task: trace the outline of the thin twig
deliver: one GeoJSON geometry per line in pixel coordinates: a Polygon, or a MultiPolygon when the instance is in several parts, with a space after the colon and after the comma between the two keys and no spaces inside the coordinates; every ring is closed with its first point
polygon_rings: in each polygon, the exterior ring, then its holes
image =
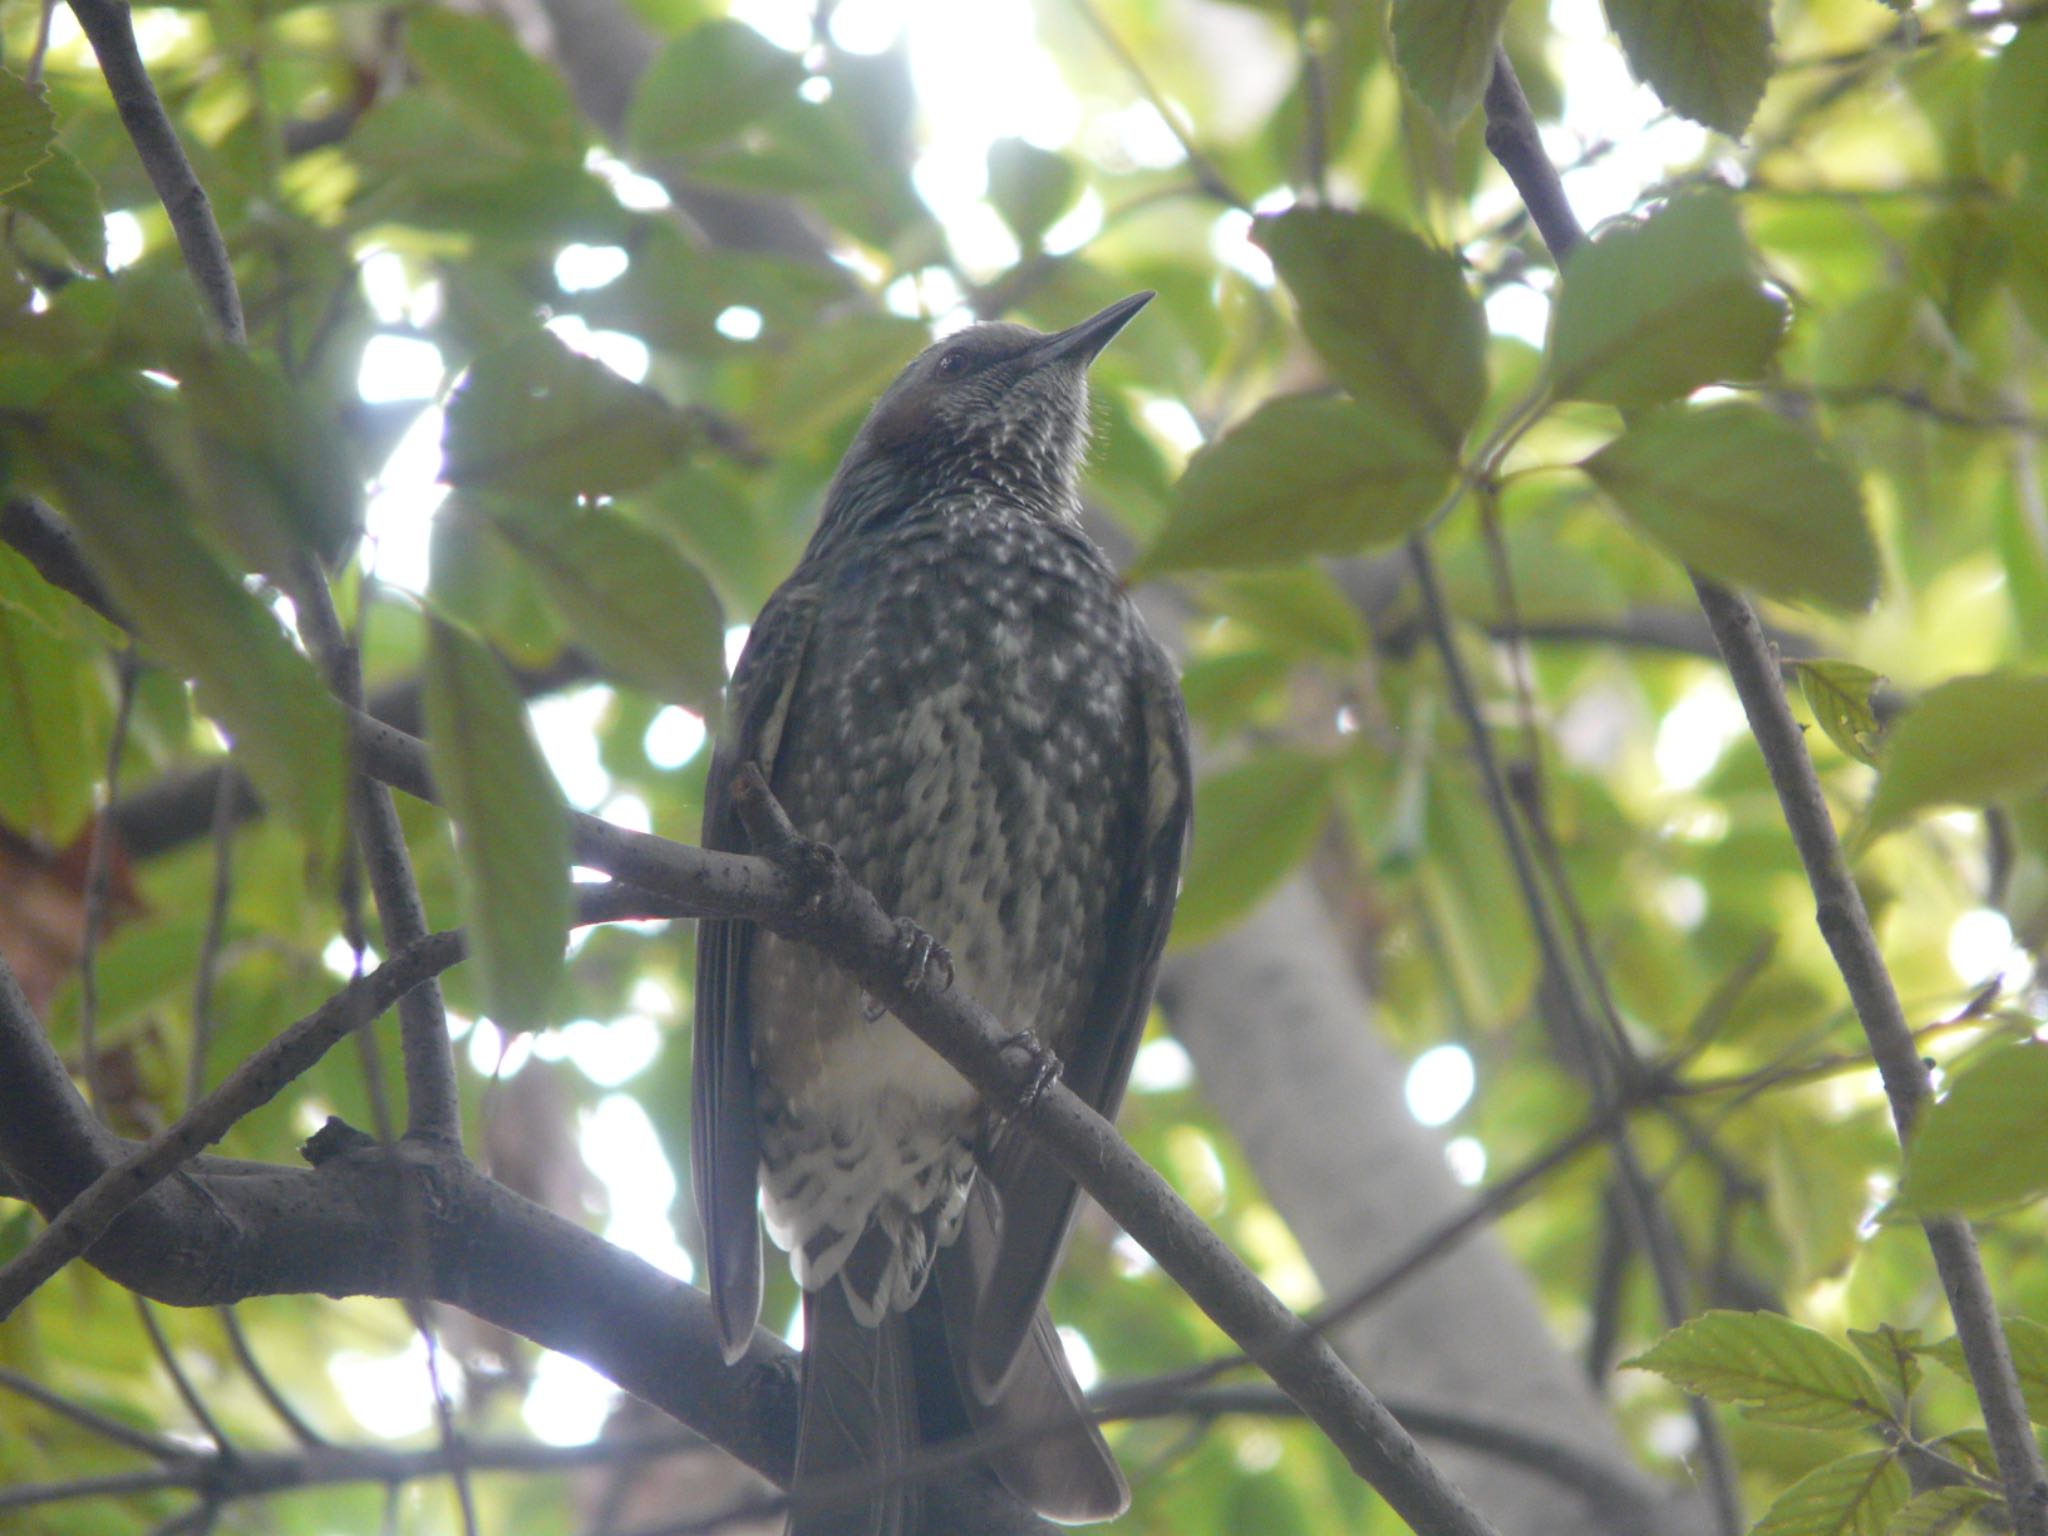
{"type": "Polygon", "coordinates": [[[329,1443],[297,1410],[259,1363],[233,1306],[225,1306],[215,1309],[236,1361],[264,1402],[300,1445],[309,1448],[324,1447],[329,1443]]]}
{"type": "Polygon", "coordinates": [[[219,1138],[242,1117],[277,1094],[350,1032],[369,1022],[424,977],[438,973],[462,958],[463,940],[459,933],[440,933],[395,956],[376,971],[340,991],[245,1060],[224,1082],[180,1119],[100,1177],[72,1200],[22,1252],[0,1270],[0,1320],[4,1320],[32,1291],[101,1236],[122,1211],[219,1138]]]}
{"type": "Polygon", "coordinates": [[[181,1461],[190,1454],[187,1448],[164,1437],[140,1430],[85,1404],[76,1402],[14,1370],[0,1366],[0,1387],[66,1418],[94,1434],[167,1464],[181,1461]]]}
{"type": "Polygon", "coordinates": [[[1191,169],[1208,195],[1244,212],[1252,211],[1250,202],[1237,193],[1195,142],[1176,107],[1159,91],[1142,64],[1089,0],[1069,0],[1075,10],[1104,45],[1179,143],[1191,169]]]}
{"type": "MultiPolygon", "coordinates": [[[[1409,555],[1427,624],[1444,670],[1453,706],[1465,726],[1480,776],[1482,795],[1504,843],[1543,964],[1559,995],[1562,1016],[1572,1031],[1598,1112],[1609,1117],[1627,1092],[1627,1040],[1616,1019],[1606,1019],[1606,1036],[1581,999],[1572,959],[1556,926],[1527,829],[1516,811],[1450,628],[1447,609],[1426,544],[1420,535],[1409,542],[1409,555]]],[[[1634,1148],[1624,1119],[1614,1118],[1609,1135],[1610,1152],[1634,1237],[1649,1264],[1668,1323],[1675,1326],[1689,1311],[1688,1282],[1683,1254],[1634,1148]]],[[[1693,1396],[1687,1400],[1696,1424],[1718,1522],[1727,1536],[1744,1528],[1736,1476],[1719,1421],[1706,1402],[1693,1396]]]]}
{"type": "Polygon", "coordinates": [[[122,121],[168,215],[188,269],[197,284],[207,314],[230,345],[245,345],[246,333],[240,299],[227,247],[208,200],[144,65],[136,43],[129,6],[116,0],[70,0],[71,8],[92,45],[122,121]]]}
{"type": "Polygon", "coordinates": [[[209,1409],[176,1355],[155,1315],[153,1305],[147,1298],[137,1294],[132,1297],[140,1321],[153,1350],[172,1382],[174,1389],[192,1417],[214,1444],[220,1458],[231,1462],[239,1453],[209,1409]]]}
{"type": "Polygon", "coordinates": [[[188,1107],[197,1102],[205,1088],[207,1062],[213,1030],[213,990],[223,945],[232,886],[232,855],[237,789],[236,776],[223,772],[216,782],[212,817],[213,873],[206,928],[196,962],[185,1102],[188,1107]]]}
{"type": "Polygon", "coordinates": [[[82,1071],[94,1109],[104,1120],[110,1107],[98,1037],[99,1008],[97,959],[103,933],[116,833],[112,814],[117,801],[121,759],[125,752],[139,669],[133,640],[124,648],[117,666],[118,701],[106,755],[106,801],[91,825],[85,879],[80,965],[79,1043],[82,1071]]]}
{"type": "MultiPolygon", "coordinates": [[[[1749,603],[1738,595],[1695,574],[1694,585],[1763,756],[1816,901],[1817,919],[1868,1038],[1902,1140],[1932,1089],[1858,890],[1851,876],[1823,792],[1788,702],[1777,662],[1749,603]]],[[[1933,1216],[1922,1223],[1947,1295],[1993,1447],[2015,1529],[2023,1536],[2048,1536],[2048,1482],[1973,1235],[1966,1221],[1933,1216]]],[[[1532,114],[1504,52],[1499,54],[1487,96],[1487,143],[1521,193],[1560,266],[1584,236],[1538,139],[1532,114]]]]}

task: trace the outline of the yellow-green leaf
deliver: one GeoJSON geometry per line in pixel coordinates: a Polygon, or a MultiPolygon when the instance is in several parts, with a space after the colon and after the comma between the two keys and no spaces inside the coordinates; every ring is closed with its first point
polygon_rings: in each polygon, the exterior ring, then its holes
{"type": "Polygon", "coordinates": [[[0,193],[10,192],[26,183],[51,150],[56,118],[40,91],[12,72],[0,69],[0,193]]]}
{"type": "Polygon", "coordinates": [[[1870,836],[1892,829],[1924,809],[1944,804],[1981,805],[2007,797],[2028,795],[2048,786],[2048,673],[1999,672],[1953,679],[1927,691],[1891,729],[1869,815],[1870,836]]]}
{"type": "Polygon", "coordinates": [[[1494,54],[1508,7],[1507,0],[1392,0],[1391,26],[1396,61],[1411,90],[1446,130],[1455,129],[1480,101],[1492,71],[1494,54]]]}
{"type": "Polygon", "coordinates": [[[1751,1531],[1749,1536],[1884,1536],[1888,1522],[1905,1506],[1911,1493],[1910,1481],[1891,1449],[1851,1455],[1809,1473],[1776,1499],[1751,1531]]]}
{"type": "Polygon", "coordinates": [[[47,585],[19,553],[0,545],[0,721],[0,822],[58,849],[69,844],[82,829],[91,810],[100,757],[91,655],[66,625],[59,606],[69,601],[47,585]]]}
{"type": "Polygon", "coordinates": [[[573,352],[544,331],[476,359],[447,412],[445,477],[451,485],[530,496],[619,494],[652,479],[681,458],[690,437],[684,419],[658,395],[615,374],[596,361],[573,352]]]}
{"type": "Polygon", "coordinates": [[[1307,857],[1324,822],[1336,766],[1330,758],[1294,751],[1267,751],[1199,781],[1195,798],[1195,829],[1171,941],[1177,947],[1193,946],[1219,934],[1246,915],[1307,857]]]}
{"type": "Polygon", "coordinates": [[[1409,231],[1375,215],[1322,208],[1299,208],[1259,221],[1254,234],[1297,299],[1305,332],[1336,376],[1368,412],[1384,419],[1395,436],[1404,441],[1419,437],[1435,444],[1443,457],[1456,455],[1483,402],[1486,386],[1484,313],[1470,292],[1457,260],[1409,231]]]}
{"type": "Polygon", "coordinates": [[[624,680],[706,715],[715,714],[723,682],[723,621],[718,599],[703,575],[669,540],[609,509],[525,505],[494,511],[491,519],[505,540],[517,549],[567,623],[570,634],[624,680]]]}
{"type": "Polygon", "coordinates": [[[1899,1202],[1912,1210],[1981,1212],[2048,1192],[2048,1045],[2023,1044],[1998,1048],[1958,1077],[1944,1097],[1922,1117],[1909,1146],[1899,1202]]]}
{"type": "Polygon", "coordinates": [[[1960,1530],[1973,1514],[1998,1501],[1990,1492],[1968,1484],[1956,1484],[1931,1490],[1913,1498],[1895,1514],[1885,1528],[1885,1536],[1951,1536],[1960,1530]]]}
{"type": "Polygon", "coordinates": [[[427,741],[436,788],[453,822],[472,951],[479,965],[486,1005],[494,1021],[509,1029],[534,1029],[550,1022],[549,1009],[560,978],[571,906],[568,813],[532,731],[524,702],[496,657],[465,631],[438,619],[430,625],[425,674],[427,741]]]}
{"type": "Polygon", "coordinates": [[[1878,555],[1854,478],[1804,429],[1749,404],[1726,402],[1699,408],[1673,408],[1644,417],[1582,466],[1633,522],[1683,560],[1711,576],[1779,598],[1852,611],[1868,607],[1878,594],[1878,555]]]}
{"type": "Polygon", "coordinates": [[[1752,1419],[1811,1429],[1854,1429],[1888,1421],[1890,1415],[1882,1393],[1857,1356],[1819,1332],[1773,1313],[1710,1311],[1675,1328],[1649,1350],[1624,1363],[1628,1366],[1653,1371],[1682,1389],[1716,1401],[1741,1406],[1752,1419]]]}
{"type": "Polygon", "coordinates": [[[1785,311],[1761,286],[1759,273],[1730,198],[1721,192],[1700,192],[1677,198],[1644,221],[1617,223],[1568,259],[1550,333],[1551,370],[1558,394],[1630,408],[1671,401],[1715,380],[1748,380],[1763,375],[1784,329],[1785,311]]]}
{"type": "Polygon", "coordinates": [[[1873,691],[1883,680],[1879,673],[1852,663],[1835,660],[1799,662],[1795,667],[1805,702],[1824,732],[1845,755],[1872,766],[1877,764],[1881,726],[1870,704],[1873,691]]]}
{"type": "MultiPolygon", "coordinates": [[[[2048,1426],[2048,1325],[2027,1317],[2007,1316],[2001,1320],[2014,1368],[2030,1420],[2048,1426]]],[[[1953,1336],[1925,1347],[1925,1351],[1964,1381],[1971,1379],[1968,1364],[1959,1339],[1953,1336]]]]}
{"type": "Polygon", "coordinates": [[[669,43],[643,74],[627,116],[627,137],[638,158],[684,155],[708,149],[736,137],[744,128],[788,101],[806,75],[801,59],[774,46],[755,29],[735,19],[719,17],[701,22],[669,43]]]}
{"type": "Polygon", "coordinates": [[[1416,529],[1449,490],[1457,464],[1439,444],[1402,418],[1384,415],[1341,399],[1297,397],[1268,402],[1242,424],[1194,456],[1181,480],[1167,521],[1140,566],[1142,572],[1279,563],[1312,554],[1354,553],[1398,540],[1416,529]]]}
{"type": "Polygon", "coordinates": [[[1649,83],[1663,101],[1680,114],[1732,136],[1745,132],[1771,74],[1773,35],[1768,0],[1605,0],[1607,14],[1635,76],[1649,83]]]}

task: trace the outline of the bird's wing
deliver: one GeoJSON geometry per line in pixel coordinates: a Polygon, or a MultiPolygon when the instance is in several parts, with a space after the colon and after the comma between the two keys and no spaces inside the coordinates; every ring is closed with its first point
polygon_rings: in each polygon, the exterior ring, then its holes
{"type": "MultiPolygon", "coordinates": [[[[762,1287],[762,1255],[757,1203],[759,1153],[756,1097],[745,977],[754,929],[746,920],[706,920],[699,922],[695,998],[691,1139],[693,1189],[705,1237],[709,1286],[728,1364],[743,1355],[758,1318],[762,1287]]],[[[791,582],[774,595],[758,617],[731,683],[725,731],[707,777],[702,842],[707,849],[746,852],[747,838],[731,800],[731,779],[742,763],[757,762],[771,782],[787,709],[802,669],[816,601],[812,587],[791,582]]]]}
{"type": "MultiPolygon", "coordinates": [[[[1192,784],[1184,707],[1169,660],[1149,641],[1143,646],[1138,695],[1146,779],[1142,817],[1137,819],[1133,863],[1107,916],[1106,950],[1100,980],[1078,1030],[1071,1032],[1061,1080],[1108,1119],[1115,1117],[1143,1029],[1177,893],[1191,816],[1192,784]]],[[[985,1403],[1002,1393],[1036,1316],[1071,1222],[1078,1188],[1029,1137],[1013,1132],[997,1136],[984,1164],[1001,1203],[1001,1243],[975,1315],[967,1375],[972,1392],[985,1403]]]]}

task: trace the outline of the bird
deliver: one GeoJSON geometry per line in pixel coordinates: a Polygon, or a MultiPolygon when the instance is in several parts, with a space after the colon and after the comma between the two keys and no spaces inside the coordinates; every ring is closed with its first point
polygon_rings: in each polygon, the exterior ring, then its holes
{"type": "MultiPolygon", "coordinates": [[[[1087,374],[1092,361],[1154,295],[1139,292],[1050,335],[1017,323],[977,323],[937,342],[909,362],[872,408],[830,481],[818,525],[795,569],[764,605],[735,665],[704,798],[704,846],[747,852],[733,776],[755,764],[800,835],[830,846],[906,932],[906,951],[1027,1038],[1071,1090],[1113,1118],[1143,1030],[1188,842],[1192,799],[1185,711],[1174,667],[1082,522],[1077,482],[1090,432],[1087,374]]],[[[790,1536],[906,1536],[923,1528],[918,1480],[877,1476],[934,1443],[976,1436],[984,1469],[1033,1511],[1068,1524],[1112,1519],[1128,1506],[1129,1488],[1086,1408],[1043,1299],[1077,1209],[1075,1183],[942,1059],[821,955],[742,920],[704,920],[697,933],[691,1169],[714,1311],[728,1364],[741,1358],[760,1316],[764,1222],[802,1287],[803,1342],[790,1536]],[[804,1497],[837,1479],[843,1498],[804,1497]]]]}

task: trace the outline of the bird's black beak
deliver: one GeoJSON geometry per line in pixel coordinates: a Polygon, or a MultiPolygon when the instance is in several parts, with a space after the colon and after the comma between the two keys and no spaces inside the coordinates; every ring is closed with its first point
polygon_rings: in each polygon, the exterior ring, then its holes
{"type": "Polygon", "coordinates": [[[1116,302],[1077,324],[1047,337],[1033,349],[1032,363],[1034,367],[1070,359],[1084,369],[1156,294],[1150,290],[1139,292],[1116,302]]]}

